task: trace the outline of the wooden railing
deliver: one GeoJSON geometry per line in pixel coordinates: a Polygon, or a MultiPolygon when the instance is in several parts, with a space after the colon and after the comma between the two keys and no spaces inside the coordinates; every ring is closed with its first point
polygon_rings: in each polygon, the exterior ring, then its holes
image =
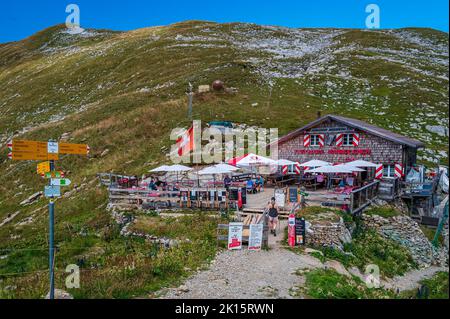
{"type": "Polygon", "coordinates": [[[356,215],[360,213],[368,206],[373,202],[373,200],[377,198],[378,194],[379,181],[374,181],[369,184],[357,189],[353,190],[350,194],[350,206],[349,208],[351,213],[356,215]]]}

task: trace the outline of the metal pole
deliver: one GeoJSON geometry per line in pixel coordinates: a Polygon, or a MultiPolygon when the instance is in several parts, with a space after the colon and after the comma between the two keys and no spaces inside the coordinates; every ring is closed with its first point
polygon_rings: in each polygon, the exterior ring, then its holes
{"type": "Polygon", "coordinates": [[[192,118],[192,112],[193,94],[193,86],[189,81],[188,87],[188,91],[187,93],[189,98],[188,111],[188,117],[190,121],[192,118]]]}
{"type": "MultiPolygon", "coordinates": [[[[50,290],[50,299],[54,299],[54,267],[53,269],[54,263],[54,202],[52,197],[49,202],[49,268],[50,290]]],[[[50,162],[50,171],[53,172],[54,170],[54,162],[52,159],[50,162]]],[[[52,179],[49,179],[49,184],[51,184],[50,180],[52,179]]]]}

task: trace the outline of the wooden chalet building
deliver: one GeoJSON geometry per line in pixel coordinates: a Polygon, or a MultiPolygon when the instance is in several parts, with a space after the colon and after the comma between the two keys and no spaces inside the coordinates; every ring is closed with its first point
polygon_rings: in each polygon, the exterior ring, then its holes
{"type": "MultiPolygon", "coordinates": [[[[312,159],[316,159],[334,163],[341,163],[361,159],[382,165],[382,171],[383,177],[402,177],[416,161],[417,150],[425,145],[421,142],[355,119],[333,115],[326,115],[278,139],[278,158],[285,159],[302,163],[312,159]]],[[[381,175],[381,165],[377,170],[381,175]]]]}

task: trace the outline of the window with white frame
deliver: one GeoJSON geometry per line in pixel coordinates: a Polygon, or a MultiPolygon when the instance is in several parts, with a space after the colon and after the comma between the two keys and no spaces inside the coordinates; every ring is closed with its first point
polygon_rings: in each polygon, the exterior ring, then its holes
{"type": "Polygon", "coordinates": [[[383,177],[395,177],[395,165],[391,164],[393,165],[383,165],[383,177]]]}
{"type": "Polygon", "coordinates": [[[343,134],[343,146],[353,146],[353,134],[343,134]]]}
{"type": "Polygon", "coordinates": [[[319,135],[317,134],[313,135],[310,135],[310,146],[320,146],[319,141],[319,135]]]}
{"type": "Polygon", "coordinates": [[[288,173],[290,174],[294,174],[295,173],[294,169],[294,165],[288,165],[288,173]]]}

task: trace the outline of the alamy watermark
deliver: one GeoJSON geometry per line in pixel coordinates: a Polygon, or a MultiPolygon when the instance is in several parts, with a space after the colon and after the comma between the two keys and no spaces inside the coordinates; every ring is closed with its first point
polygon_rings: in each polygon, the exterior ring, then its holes
{"type": "Polygon", "coordinates": [[[379,29],[380,27],[380,9],[378,5],[376,4],[370,4],[366,6],[365,11],[365,12],[370,14],[366,17],[365,24],[368,29],[379,29]]]}
{"type": "Polygon", "coordinates": [[[66,10],[65,12],[70,14],[66,17],[66,19],[65,23],[68,30],[71,34],[75,34],[82,33],[85,29],[81,28],[80,21],[80,9],[78,5],[76,4],[70,4],[66,6],[66,10]]]}
{"type": "Polygon", "coordinates": [[[372,288],[379,288],[380,286],[380,270],[378,265],[374,264],[370,264],[366,266],[365,271],[365,281],[367,288],[371,289],[372,288]]]}

